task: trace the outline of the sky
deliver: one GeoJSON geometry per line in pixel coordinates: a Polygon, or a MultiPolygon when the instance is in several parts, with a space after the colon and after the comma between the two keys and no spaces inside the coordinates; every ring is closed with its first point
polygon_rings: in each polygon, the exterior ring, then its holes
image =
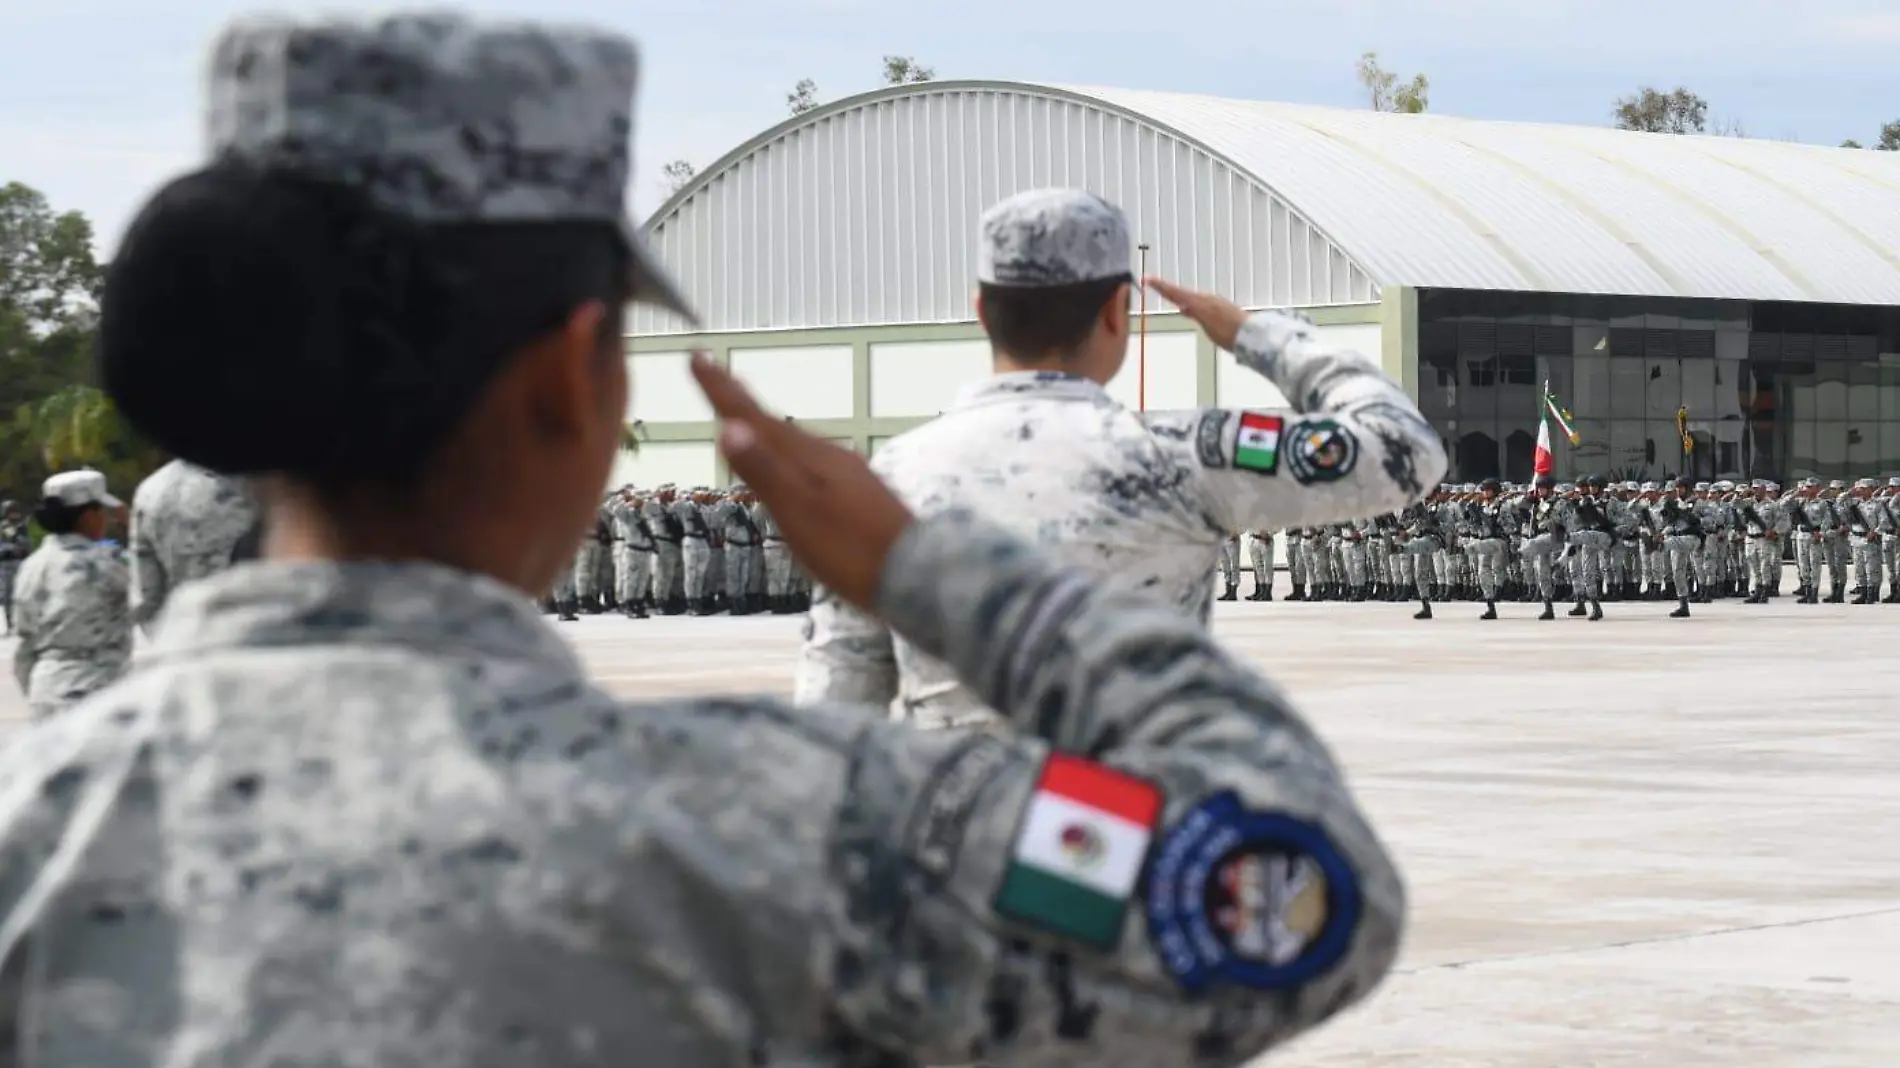
{"type": "MultiPolygon", "coordinates": [[[[660,166],[678,158],[702,167],[786,116],[784,96],[801,77],[814,79],[824,102],[877,87],[884,54],[912,55],[943,78],[989,78],[1124,87],[1346,107],[1365,106],[1354,64],[1368,50],[1404,77],[1422,70],[1431,80],[1431,111],[1470,117],[1603,125],[1616,98],[1644,85],[1689,87],[1709,100],[1712,120],[1739,122],[1749,135],[1834,145],[1849,137],[1871,144],[1882,122],[1900,118],[1900,0],[1234,0],[1087,0],[473,0],[460,7],[487,14],[557,19],[617,29],[639,39],[644,57],[631,202],[641,218],[659,206],[665,191],[660,166]]],[[[232,0],[0,0],[0,183],[19,180],[44,192],[58,210],[81,210],[94,221],[100,254],[108,257],[144,195],[200,159],[200,71],[209,43],[227,18],[259,12],[381,12],[391,6],[348,2],[272,7],[232,0]]]]}

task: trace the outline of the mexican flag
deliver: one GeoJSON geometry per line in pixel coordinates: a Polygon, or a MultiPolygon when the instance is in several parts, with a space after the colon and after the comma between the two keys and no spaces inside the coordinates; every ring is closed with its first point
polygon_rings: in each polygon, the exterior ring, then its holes
{"type": "Polygon", "coordinates": [[[1557,424],[1567,440],[1574,446],[1580,443],[1580,437],[1573,427],[1570,414],[1562,408],[1554,394],[1550,392],[1547,381],[1544,386],[1542,407],[1557,424]]]}
{"type": "Polygon", "coordinates": [[[1281,417],[1245,411],[1241,416],[1236,438],[1234,463],[1236,467],[1272,473],[1277,467],[1277,455],[1285,423],[1281,417]]]}
{"type": "Polygon", "coordinates": [[[1108,950],[1116,946],[1164,800],[1161,789],[1151,783],[1078,757],[1052,753],[1044,766],[1015,841],[995,906],[1001,915],[1108,950]]]}
{"type": "Polygon", "coordinates": [[[1551,446],[1548,419],[1540,414],[1539,430],[1535,448],[1533,468],[1535,477],[1552,474],[1554,470],[1554,462],[1551,446]]]}

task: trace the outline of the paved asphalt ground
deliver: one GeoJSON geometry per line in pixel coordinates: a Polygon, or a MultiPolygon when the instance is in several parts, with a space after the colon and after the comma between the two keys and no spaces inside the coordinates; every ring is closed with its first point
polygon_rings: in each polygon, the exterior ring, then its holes
{"type": "MultiPolygon", "coordinates": [[[[1480,623],[1474,605],[1441,606],[1436,622],[1413,622],[1411,605],[1221,604],[1217,632],[1284,685],[1335,747],[1408,875],[1414,914],[1401,970],[1369,1004],[1272,1059],[1275,1068],[1889,1068],[1900,1061],[1900,607],[1796,606],[1784,598],[1775,604],[1699,606],[1691,622],[1665,619],[1671,604],[1608,604],[1606,621],[1534,621],[1536,606],[1506,605],[1502,621],[1480,623]]],[[[799,627],[793,618],[638,621],[598,618],[563,628],[607,688],[633,699],[734,689],[786,693],[799,627]]],[[[0,725],[23,714],[18,693],[0,679],[0,725]]]]}

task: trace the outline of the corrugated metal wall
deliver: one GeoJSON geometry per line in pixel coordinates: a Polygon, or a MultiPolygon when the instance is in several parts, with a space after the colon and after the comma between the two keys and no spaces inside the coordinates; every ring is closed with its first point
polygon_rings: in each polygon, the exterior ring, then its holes
{"type": "MultiPolygon", "coordinates": [[[[1050,185],[1088,187],[1127,209],[1137,240],[1150,244],[1149,270],[1254,305],[1306,305],[1377,300],[1371,279],[1291,207],[1251,178],[1152,124],[1066,98],[1026,91],[951,85],[924,86],[817,111],[705,176],[649,226],[649,241],[675,272],[711,330],[776,329],[970,319],[977,218],[986,207],[1016,191],[1050,185]]],[[[633,334],[676,333],[683,325],[671,316],[640,308],[631,320],[633,334]]]]}

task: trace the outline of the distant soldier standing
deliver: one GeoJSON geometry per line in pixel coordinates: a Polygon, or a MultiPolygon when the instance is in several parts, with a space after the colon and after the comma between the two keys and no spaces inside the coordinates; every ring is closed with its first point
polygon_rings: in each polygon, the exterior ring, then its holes
{"type": "Polygon", "coordinates": [[[1238,600],[1239,576],[1239,543],[1240,535],[1236,533],[1228,537],[1222,544],[1219,559],[1219,571],[1224,584],[1224,589],[1218,599],[1222,601],[1234,601],[1238,600]]]}
{"type": "Polygon", "coordinates": [[[728,610],[734,616],[754,614],[762,610],[763,605],[755,600],[752,588],[757,577],[754,573],[755,555],[760,547],[760,535],[742,498],[745,489],[744,485],[735,485],[729,491],[727,498],[720,502],[719,513],[724,541],[725,579],[728,610]]]}
{"type": "Polygon", "coordinates": [[[1693,486],[1689,479],[1682,478],[1677,481],[1674,494],[1664,499],[1659,508],[1665,545],[1672,574],[1672,584],[1679,607],[1669,614],[1674,618],[1690,618],[1690,602],[1694,596],[1692,589],[1693,573],[1706,535],[1693,496],[1693,486]]]}
{"type": "Polygon", "coordinates": [[[133,496],[129,525],[131,569],[130,611],[133,621],[148,633],[171,593],[183,583],[203,579],[261,554],[262,519],[249,488],[242,481],[181,460],[170,461],[141,482],[133,496]]]}
{"type": "Polygon", "coordinates": [[[104,474],[89,469],[60,473],[46,480],[35,517],[47,535],[20,567],[16,580],[14,675],[35,718],[49,717],[118,679],[130,664],[133,638],[128,599],[130,576],[117,551],[101,543],[111,523],[111,513],[124,505],[108,492],[104,474]]]}
{"type": "Polygon", "coordinates": [[[1741,503],[1738,510],[1744,536],[1744,559],[1751,585],[1746,603],[1766,604],[1769,600],[1774,574],[1781,567],[1780,512],[1778,504],[1769,497],[1769,491],[1765,483],[1758,481],[1751,486],[1752,498],[1741,503]]]}
{"type": "Polygon", "coordinates": [[[1271,602],[1273,598],[1272,590],[1274,578],[1274,531],[1253,531],[1249,542],[1250,560],[1254,577],[1254,585],[1250,600],[1261,602],[1271,602]]]}
{"type": "Polygon", "coordinates": [[[654,547],[653,538],[642,513],[642,499],[637,491],[627,486],[610,503],[615,539],[614,547],[617,594],[620,612],[630,618],[648,618],[648,602],[652,587],[651,562],[654,547]]]}
{"type": "Polygon", "coordinates": [[[684,523],[674,483],[666,483],[657,487],[653,496],[644,502],[643,512],[654,538],[656,550],[653,563],[652,600],[658,611],[666,615],[679,615],[687,607],[682,593],[684,523]]]}
{"type": "Polygon", "coordinates": [[[15,577],[21,564],[31,553],[33,548],[29,528],[15,501],[0,502],[0,622],[4,622],[5,633],[12,634],[12,594],[15,577]]]}
{"type": "Polygon", "coordinates": [[[700,491],[696,490],[674,502],[671,509],[682,530],[681,554],[686,612],[696,616],[711,615],[713,610],[711,592],[708,585],[711,550],[711,530],[705,510],[699,503],[700,491]]]}

